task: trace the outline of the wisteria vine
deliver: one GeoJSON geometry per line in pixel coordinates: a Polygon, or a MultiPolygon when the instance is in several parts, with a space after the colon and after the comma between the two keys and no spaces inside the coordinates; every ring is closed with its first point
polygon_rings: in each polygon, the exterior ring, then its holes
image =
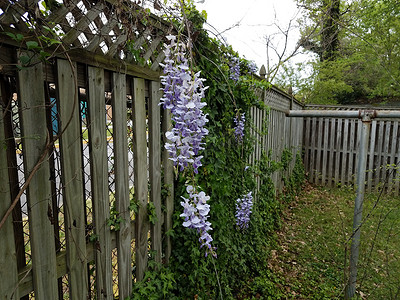
{"type": "Polygon", "coordinates": [[[242,142],[244,137],[245,121],[245,113],[244,113],[236,115],[234,121],[235,125],[234,132],[235,137],[238,142],[242,142]]]}
{"type": "Polygon", "coordinates": [[[161,82],[163,86],[164,95],[161,99],[164,109],[171,109],[172,119],[174,127],[165,134],[170,143],[166,143],[166,147],[175,166],[179,166],[181,172],[188,166],[192,166],[194,173],[198,173],[198,169],[201,165],[202,156],[198,155],[199,151],[204,149],[202,140],[208,134],[208,130],[204,126],[208,121],[207,116],[201,109],[207,104],[201,101],[205,94],[205,90],[209,87],[204,87],[203,83],[204,79],[200,77],[200,72],[196,73],[192,75],[186,55],[186,47],[184,43],[177,43],[175,35],[166,36],[170,42],[164,51],[166,57],[163,66],[165,75],[161,77],[161,82]]]}
{"type": "MultiPolygon", "coordinates": [[[[166,133],[166,137],[169,141],[165,146],[174,165],[181,171],[188,169],[194,174],[198,174],[198,169],[201,165],[202,156],[198,152],[204,149],[204,145],[203,138],[208,134],[208,130],[204,127],[208,121],[207,116],[202,110],[206,104],[203,100],[207,87],[202,83],[206,80],[200,77],[200,72],[194,73],[190,68],[186,53],[187,48],[185,44],[178,41],[176,36],[168,35],[169,44],[165,46],[165,57],[163,66],[164,70],[164,76],[161,76],[161,82],[163,86],[163,96],[160,101],[165,109],[171,109],[173,128],[166,133]]],[[[216,257],[215,249],[211,244],[213,239],[209,233],[212,230],[210,221],[207,221],[210,208],[209,204],[205,203],[211,198],[202,191],[198,193],[194,185],[187,185],[188,198],[181,197],[185,200],[180,203],[184,207],[184,211],[180,216],[185,218],[183,226],[189,228],[196,228],[200,236],[199,240],[201,247],[205,247],[205,255],[211,254],[216,257]]]]}
{"type": "Polygon", "coordinates": [[[230,59],[229,65],[230,69],[230,79],[231,79],[236,82],[239,80],[240,74],[240,60],[238,57],[232,56],[230,59]]]}
{"type": "Polygon", "coordinates": [[[256,63],[253,61],[252,61],[248,62],[249,75],[250,74],[256,74],[258,70],[256,63]]]}
{"type": "Polygon", "coordinates": [[[244,230],[248,228],[250,220],[250,216],[252,212],[253,202],[253,198],[251,190],[249,193],[242,196],[242,198],[238,198],[236,201],[236,225],[237,225],[239,229],[244,230]]]}
{"type": "Polygon", "coordinates": [[[196,193],[194,186],[188,185],[186,190],[189,195],[189,198],[181,197],[185,201],[180,202],[184,209],[184,212],[180,216],[185,218],[185,221],[183,222],[183,226],[189,228],[195,228],[200,235],[199,241],[202,249],[205,245],[206,249],[205,257],[210,253],[216,257],[215,247],[210,244],[213,240],[209,232],[212,228],[211,227],[211,223],[207,220],[210,209],[210,205],[206,203],[210,198],[202,190],[200,193],[196,193]]]}

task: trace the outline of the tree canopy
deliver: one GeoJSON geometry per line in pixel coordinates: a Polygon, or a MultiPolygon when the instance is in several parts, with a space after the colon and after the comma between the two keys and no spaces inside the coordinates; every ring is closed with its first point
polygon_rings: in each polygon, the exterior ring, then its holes
{"type": "Polygon", "coordinates": [[[317,1],[305,0],[299,0],[298,5],[304,9],[303,18],[300,19],[301,35],[299,43],[307,53],[316,53],[316,58],[310,62],[301,63],[295,66],[287,66],[279,81],[280,85],[294,85],[298,92],[298,96],[307,102],[320,103],[359,103],[396,100],[400,98],[400,57],[399,52],[400,42],[400,4],[395,1],[385,0],[356,0],[352,1],[338,0],[321,0],[317,1]],[[306,67],[311,67],[312,72],[310,78],[301,78],[300,74],[306,67]]]}

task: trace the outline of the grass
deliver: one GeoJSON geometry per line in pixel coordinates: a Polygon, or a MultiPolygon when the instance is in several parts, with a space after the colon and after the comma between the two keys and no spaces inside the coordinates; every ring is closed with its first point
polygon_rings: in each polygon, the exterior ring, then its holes
{"type": "MultiPolygon", "coordinates": [[[[330,189],[307,186],[300,196],[284,210],[281,230],[278,234],[278,246],[272,252],[269,264],[270,268],[280,279],[277,284],[284,295],[286,299],[344,299],[344,289],[348,279],[348,269],[354,207],[355,192],[352,188],[346,187],[330,189]]],[[[377,200],[379,195],[367,194],[364,201],[363,224],[361,231],[361,243],[357,283],[357,299],[398,299],[400,295],[400,197],[385,195],[377,200]]]]}

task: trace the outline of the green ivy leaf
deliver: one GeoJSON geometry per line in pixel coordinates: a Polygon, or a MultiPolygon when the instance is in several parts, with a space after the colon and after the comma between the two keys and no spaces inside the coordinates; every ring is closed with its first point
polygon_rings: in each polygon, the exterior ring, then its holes
{"type": "Polygon", "coordinates": [[[28,50],[37,49],[39,48],[38,43],[35,41],[27,41],[26,44],[28,50]]]}
{"type": "Polygon", "coordinates": [[[41,59],[44,59],[42,60],[46,59],[46,58],[51,56],[50,53],[46,52],[42,50],[41,49],[40,54],[41,59]]]}
{"type": "Polygon", "coordinates": [[[31,60],[31,58],[29,56],[23,55],[19,57],[19,59],[22,65],[28,65],[31,60]]]}
{"type": "Polygon", "coordinates": [[[15,40],[16,40],[16,38],[15,34],[14,34],[10,32],[5,32],[6,35],[15,40]]]}

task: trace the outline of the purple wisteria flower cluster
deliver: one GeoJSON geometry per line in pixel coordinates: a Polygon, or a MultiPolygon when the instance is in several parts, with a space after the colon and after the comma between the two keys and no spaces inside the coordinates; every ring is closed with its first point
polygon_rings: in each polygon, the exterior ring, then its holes
{"type": "Polygon", "coordinates": [[[244,135],[245,113],[243,113],[241,114],[236,116],[234,120],[235,126],[234,130],[235,130],[234,134],[236,139],[238,142],[242,142],[243,140],[244,135]]]}
{"type": "Polygon", "coordinates": [[[211,223],[207,220],[210,209],[210,205],[206,203],[210,198],[202,190],[200,193],[196,193],[194,186],[188,185],[186,190],[189,195],[189,198],[182,197],[184,201],[180,203],[184,208],[184,212],[180,216],[185,218],[185,221],[183,222],[183,226],[189,228],[195,228],[200,235],[199,241],[201,245],[201,248],[205,246],[206,248],[205,256],[207,257],[209,253],[216,257],[215,247],[210,244],[213,240],[209,232],[212,228],[211,227],[211,223]]]}
{"type": "Polygon", "coordinates": [[[176,43],[176,36],[170,35],[166,37],[170,42],[164,51],[166,56],[163,64],[165,76],[160,76],[164,94],[160,101],[164,108],[171,110],[173,124],[174,126],[170,131],[166,132],[166,136],[169,141],[165,146],[175,166],[179,166],[181,172],[188,166],[192,166],[194,173],[198,172],[198,167],[202,165],[201,160],[203,156],[198,155],[199,151],[204,149],[202,140],[208,134],[208,130],[204,126],[208,121],[207,116],[202,110],[206,103],[201,101],[205,94],[205,90],[209,87],[204,87],[203,82],[206,80],[200,77],[200,72],[192,74],[186,56],[186,47],[184,43],[180,42],[176,43]]]}
{"type": "Polygon", "coordinates": [[[258,70],[256,63],[254,61],[250,61],[248,64],[249,74],[255,74],[259,71],[258,70]]]}
{"type": "MultiPolygon", "coordinates": [[[[173,127],[170,131],[166,132],[166,137],[170,143],[165,143],[165,147],[169,153],[170,158],[181,171],[188,167],[193,173],[198,173],[198,169],[201,165],[202,156],[198,152],[204,149],[202,140],[208,134],[208,130],[204,126],[208,122],[207,115],[202,110],[206,103],[201,101],[205,95],[205,90],[209,87],[204,87],[203,83],[205,80],[200,77],[200,72],[193,74],[190,68],[186,53],[187,48],[185,44],[181,42],[177,42],[175,36],[170,35],[166,37],[170,42],[164,51],[165,55],[165,59],[162,65],[164,69],[164,76],[161,76],[162,89],[164,93],[160,101],[164,108],[171,110],[173,127]]],[[[187,185],[187,191],[189,198],[181,197],[185,200],[180,203],[184,207],[184,211],[180,216],[185,218],[183,226],[189,228],[195,228],[200,235],[199,241],[202,247],[206,249],[205,255],[211,254],[216,257],[215,247],[210,244],[213,240],[209,232],[211,229],[211,223],[207,221],[210,208],[209,204],[205,203],[211,198],[202,191],[198,193],[192,185],[187,185]]]]}
{"type": "Polygon", "coordinates": [[[229,63],[230,71],[230,79],[231,79],[236,82],[239,80],[240,74],[240,61],[238,57],[231,57],[230,60],[230,65],[229,63]]]}
{"type": "Polygon", "coordinates": [[[242,197],[243,198],[238,198],[236,201],[236,225],[240,228],[238,229],[244,230],[248,228],[253,205],[253,198],[251,190],[250,192],[242,197]]]}

